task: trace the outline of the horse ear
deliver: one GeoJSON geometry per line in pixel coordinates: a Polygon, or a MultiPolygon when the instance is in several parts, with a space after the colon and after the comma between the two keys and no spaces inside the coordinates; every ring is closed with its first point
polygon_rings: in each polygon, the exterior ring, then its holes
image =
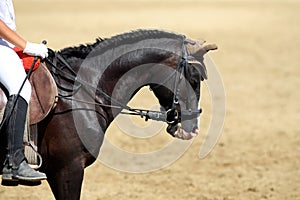
{"type": "Polygon", "coordinates": [[[218,48],[216,44],[207,44],[209,45],[205,45],[204,44],[203,49],[207,52],[211,50],[217,50],[218,48]]]}
{"type": "Polygon", "coordinates": [[[188,64],[193,66],[199,73],[201,76],[201,80],[207,79],[207,70],[204,64],[203,64],[199,61],[194,58],[195,57],[189,56],[188,59],[188,64]]]}
{"type": "Polygon", "coordinates": [[[186,39],[185,43],[186,43],[187,50],[189,54],[195,57],[201,57],[209,51],[218,49],[217,45],[215,44],[206,44],[208,45],[203,44],[207,41],[203,40],[198,40],[186,39]]]}
{"type": "Polygon", "coordinates": [[[205,44],[206,41],[202,39],[200,40],[195,40],[187,38],[185,41],[185,46],[186,44],[188,54],[190,55],[188,59],[188,62],[189,64],[194,66],[196,70],[198,70],[201,75],[202,79],[207,79],[207,71],[205,66],[202,61],[203,61],[203,57],[207,52],[211,50],[215,50],[218,48],[216,44],[205,44]]]}

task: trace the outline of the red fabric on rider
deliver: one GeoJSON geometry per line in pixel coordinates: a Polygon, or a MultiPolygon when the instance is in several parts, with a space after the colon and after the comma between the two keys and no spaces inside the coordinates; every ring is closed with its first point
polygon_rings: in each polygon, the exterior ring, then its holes
{"type": "MultiPolygon", "coordinates": [[[[13,49],[18,55],[22,61],[23,63],[24,69],[27,71],[29,71],[31,67],[33,62],[34,62],[34,56],[31,56],[25,53],[23,53],[23,52],[20,48],[16,47],[13,48],[13,49]]],[[[39,67],[40,63],[40,59],[38,59],[33,68],[33,70],[35,70],[39,67]]]]}

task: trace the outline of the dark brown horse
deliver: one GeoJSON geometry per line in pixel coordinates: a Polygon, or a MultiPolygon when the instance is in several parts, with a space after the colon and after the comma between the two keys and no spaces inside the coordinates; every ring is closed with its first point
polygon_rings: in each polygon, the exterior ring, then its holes
{"type": "Polygon", "coordinates": [[[117,115],[122,112],[139,115],[148,119],[160,120],[168,123],[167,132],[176,137],[183,139],[190,139],[198,133],[198,118],[201,111],[198,107],[200,98],[200,81],[207,78],[205,66],[203,60],[203,56],[207,51],[215,48],[215,46],[203,46],[199,43],[188,39],[182,35],[156,30],[140,30],[123,34],[104,40],[98,39],[94,44],[84,45],[62,49],[58,52],[51,51],[47,60],[48,66],[59,88],[59,98],[56,108],[43,121],[38,124],[39,142],[39,151],[43,159],[43,164],[41,170],[45,172],[54,195],[56,199],[79,199],[84,172],[84,168],[92,164],[96,159],[103,141],[105,131],[117,115]],[[142,86],[149,86],[159,101],[162,108],[161,111],[148,111],[130,108],[126,104],[142,86]]]}

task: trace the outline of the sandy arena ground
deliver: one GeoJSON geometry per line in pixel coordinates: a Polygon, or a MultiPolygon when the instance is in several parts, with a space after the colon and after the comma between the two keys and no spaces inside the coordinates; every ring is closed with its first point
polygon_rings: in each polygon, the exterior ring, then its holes
{"type": "MultiPolygon", "coordinates": [[[[236,200],[244,199],[255,200],[260,199],[295,200],[300,199],[300,93],[297,89],[300,85],[300,61],[299,57],[300,37],[300,2],[296,0],[268,0],[264,1],[254,0],[167,0],[163,1],[153,0],[43,0],[14,0],[18,27],[18,32],[30,41],[39,42],[46,39],[50,48],[57,50],[64,47],[93,42],[98,37],[107,37],[138,28],[154,28],[170,30],[185,34],[192,38],[204,38],[209,42],[218,44],[220,50],[210,53],[210,57],[214,60],[223,78],[226,95],[226,118],[222,134],[217,144],[209,156],[204,159],[199,159],[199,150],[208,131],[211,115],[211,104],[207,89],[203,87],[202,104],[204,111],[202,117],[200,134],[184,154],[169,167],[149,173],[135,174],[118,171],[98,162],[86,169],[81,198],[85,200],[120,200],[154,200],[183,200],[236,200]]],[[[135,152],[149,152],[160,148],[161,143],[172,139],[162,130],[158,138],[136,139],[125,135],[114,123],[107,133],[107,137],[122,149],[135,152]]],[[[0,199],[6,200],[19,199],[54,199],[47,182],[35,187],[20,186],[16,187],[0,187],[0,199]]],[[[150,92],[145,88],[134,101],[134,105],[147,106],[155,104],[150,92]]]]}

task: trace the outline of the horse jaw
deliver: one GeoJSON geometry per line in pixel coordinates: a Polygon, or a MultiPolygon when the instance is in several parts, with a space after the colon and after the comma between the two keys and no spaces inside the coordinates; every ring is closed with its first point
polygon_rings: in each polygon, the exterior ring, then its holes
{"type": "Polygon", "coordinates": [[[217,50],[218,48],[216,44],[209,44],[205,45],[204,43],[207,41],[203,40],[196,40],[188,39],[186,43],[187,43],[186,47],[187,47],[188,54],[193,56],[196,57],[201,57],[209,51],[212,50],[217,50]]]}

